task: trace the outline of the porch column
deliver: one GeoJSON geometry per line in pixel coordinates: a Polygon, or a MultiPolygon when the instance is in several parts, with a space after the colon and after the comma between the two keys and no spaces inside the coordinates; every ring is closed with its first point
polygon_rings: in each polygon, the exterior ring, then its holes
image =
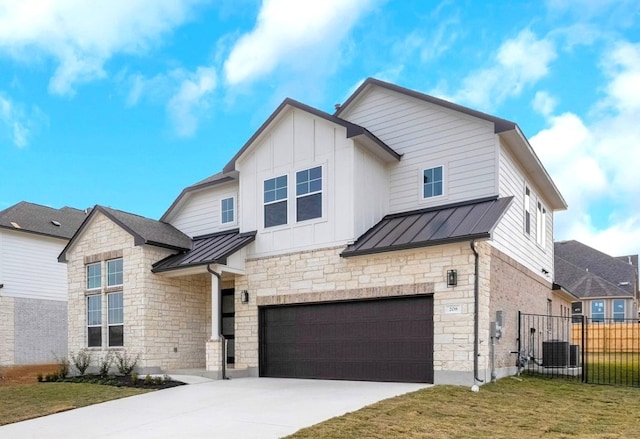
{"type": "Polygon", "coordinates": [[[220,282],[219,275],[212,273],[211,276],[211,340],[216,341],[220,339],[220,307],[221,307],[219,290],[220,288],[220,282]]]}

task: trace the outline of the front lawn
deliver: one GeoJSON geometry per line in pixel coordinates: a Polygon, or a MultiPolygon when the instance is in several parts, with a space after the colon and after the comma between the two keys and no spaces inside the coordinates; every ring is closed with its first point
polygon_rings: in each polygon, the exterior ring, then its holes
{"type": "Polygon", "coordinates": [[[438,386],[383,401],[353,412],[301,430],[288,438],[504,438],[528,437],[561,438],[625,438],[640,437],[640,389],[619,387],[590,385],[565,380],[533,377],[523,377],[519,379],[505,378],[495,383],[484,385],[478,393],[471,392],[468,387],[438,386]]]}
{"type": "Polygon", "coordinates": [[[0,387],[0,425],[7,424],[59,412],[98,403],[148,392],[148,390],[126,387],[117,387],[105,385],[92,384],[62,383],[46,383],[24,384],[0,387]]]}

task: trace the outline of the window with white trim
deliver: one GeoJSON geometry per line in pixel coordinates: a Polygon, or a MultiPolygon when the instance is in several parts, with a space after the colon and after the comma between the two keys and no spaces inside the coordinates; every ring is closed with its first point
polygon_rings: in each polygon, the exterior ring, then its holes
{"type": "Polygon", "coordinates": [[[226,198],[221,200],[221,223],[224,224],[236,222],[235,220],[234,197],[229,197],[231,198],[226,198]]]}
{"type": "Polygon", "coordinates": [[[264,212],[264,228],[287,224],[288,220],[287,209],[288,185],[288,179],[287,175],[269,179],[264,181],[263,190],[264,212]]]}
{"type": "Polygon", "coordinates": [[[101,288],[102,285],[101,280],[101,263],[95,263],[86,265],[86,287],[88,290],[97,289],[101,288]]]}
{"type": "Polygon", "coordinates": [[[120,286],[123,284],[123,259],[115,259],[107,261],[107,287],[120,286]]]}
{"type": "Polygon", "coordinates": [[[591,316],[592,322],[597,323],[603,323],[605,316],[605,307],[604,300],[592,300],[591,303],[591,316]]]}
{"type": "Polygon", "coordinates": [[[539,201],[537,204],[536,233],[536,239],[538,244],[543,248],[545,247],[546,237],[546,209],[539,201]]]}
{"type": "Polygon", "coordinates": [[[296,222],[322,217],[322,166],[316,167],[296,172],[296,222]]]}
{"type": "Polygon", "coordinates": [[[525,187],[524,206],[524,212],[525,233],[526,235],[530,235],[531,224],[530,201],[530,189],[527,187],[525,187]]]}
{"type": "Polygon", "coordinates": [[[108,347],[123,346],[124,313],[123,312],[123,293],[121,292],[107,294],[108,310],[108,347]]]}
{"type": "Polygon", "coordinates": [[[87,296],[87,347],[101,347],[102,343],[102,295],[100,294],[87,296]]]}
{"type": "Polygon", "coordinates": [[[438,167],[429,168],[423,170],[423,198],[425,199],[444,195],[443,194],[444,189],[443,176],[443,166],[436,166],[438,167]]]}
{"type": "Polygon", "coordinates": [[[613,302],[613,311],[612,315],[614,322],[624,322],[626,316],[625,309],[625,300],[623,299],[614,299],[613,302]]]}

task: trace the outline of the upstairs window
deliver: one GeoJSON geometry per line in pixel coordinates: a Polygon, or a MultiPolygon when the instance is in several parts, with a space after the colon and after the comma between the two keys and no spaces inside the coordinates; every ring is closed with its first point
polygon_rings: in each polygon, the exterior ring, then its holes
{"type": "Polygon", "coordinates": [[[232,223],[235,221],[234,203],[234,199],[232,196],[231,198],[221,199],[221,224],[232,223]]]}
{"type": "Polygon", "coordinates": [[[91,290],[92,289],[97,289],[101,288],[101,263],[93,263],[95,264],[90,264],[86,266],[87,283],[87,289],[91,290]]]}
{"type": "Polygon", "coordinates": [[[296,213],[298,222],[322,217],[322,168],[321,166],[297,172],[296,175],[296,213]]]}
{"type": "Polygon", "coordinates": [[[613,302],[613,320],[616,322],[624,322],[625,318],[625,300],[623,299],[614,299],[613,302]]]}
{"type": "Polygon", "coordinates": [[[264,228],[287,224],[287,207],[288,185],[288,179],[286,175],[264,180],[264,228]]]}
{"type": "Polygon", "coordinates": [[[525,224],[525,233],[526,235],[530,235],[531,229],[531,224],[530,201],[530,190],[527,186],[525,189],[524,206],[525,216],[524,220],[525,224]]]}
{"type": "Polygon", "coordinates": [[[425,169],[423,172],[423,198],[426,199],[443,195],[443,166],[437,166],[437,167],[425,169]]]}
{"type": "Polygon", "coordinates": [[[115,259],[107,261],[107,286],[110,287],[115,286],[119,286],[123,285],[123,259],[115,259]]]}
{"type": "Polygon", "coordinates": [[[592,322],[597,323],[603,323],[605,316],[605,308],[603,300],[595,300],[591,302],[591,316],[592,322]]]}
{"type": "Polygon", "coordinates": [[[546,210],[539,201],[537,204],[537,222],[536,239],[538,244],[543,248],[545,247],[546,237],[546,210]]]}
{"type": "Polygon", "coordinates": [[[115,346],[123,346],[123,315],[124,317],[123,308],[123,295],[122,291],[117,293],[111,293],[107,295],[108,307],[108,346],[112,347],[115,346]]]}

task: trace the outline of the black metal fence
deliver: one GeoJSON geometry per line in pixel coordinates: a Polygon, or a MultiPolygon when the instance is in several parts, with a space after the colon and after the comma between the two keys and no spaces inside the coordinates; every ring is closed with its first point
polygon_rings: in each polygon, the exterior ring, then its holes
{"type": "Polygon", "coordinates": [[[516,354],[516,364],[518,368],[518,374],[535,374],[577,380],[587,383],[632,386],[640,387],[640,324],[638,320],[624,319],[590,319],[581,315],[575,315],[570,317],[528,314],[520,313],[518,328],[518,346],[516,354]]]}

